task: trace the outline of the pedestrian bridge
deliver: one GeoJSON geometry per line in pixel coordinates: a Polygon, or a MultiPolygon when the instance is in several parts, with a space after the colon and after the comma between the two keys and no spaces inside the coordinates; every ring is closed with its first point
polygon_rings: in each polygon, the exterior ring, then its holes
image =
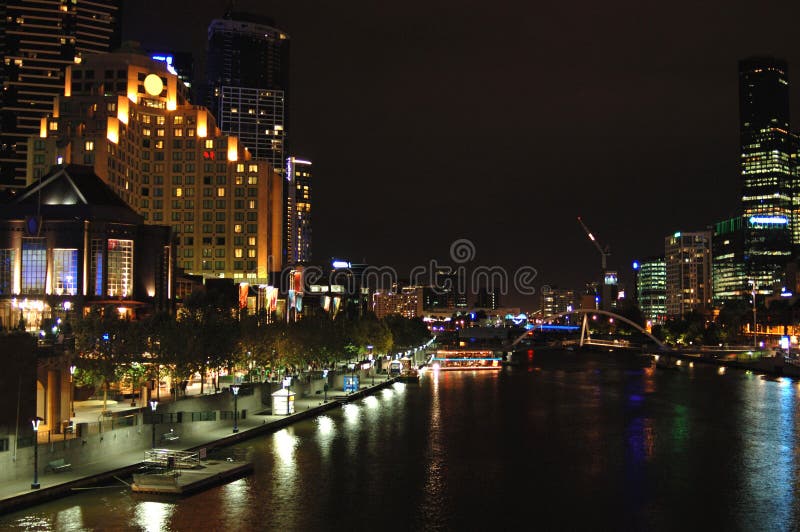
{"type": "MultiPolygon", "coordinates": [[[[607,316],[632,327],[654,342],[660,350],[669,350],[669,347],[638,324],[621,315],[609,311],[593,309],[577,309],[548,316],[543,319],[544,322],[551,322],[559,318],[573,315],[582,317],[582,324],[580,328],[580,338],[577,344],[581,346],[588,345],[596,345],[612,347],[629,347],[624,344],[612,341],[596,339],[590,338],[588,322],[589,315],[600,315],[607,316]]],[[[510,348],[513,348],[529,335],[528,330],[510,343],[510,348]]]]}

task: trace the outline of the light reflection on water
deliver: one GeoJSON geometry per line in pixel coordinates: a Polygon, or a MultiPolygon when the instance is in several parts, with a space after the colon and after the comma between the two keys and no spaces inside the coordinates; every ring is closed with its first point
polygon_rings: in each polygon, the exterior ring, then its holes
{"type": "Polygon", "coordinates": [[[377,394],[240,445],[253,448],[254,474],[184,499],[157,499],[134,496],[125,488],[84,493],[0,518],[0,529],[47,530],[273,530],[317,530],[334,528],[429,529],[517,529],[523,528],[620,529],[674,529],[687,526],[688,515],[694,516],[688,528],[796,530],[800,475],[796,416],[800,413],[799,384],[789,379],[769,380],[735,371],[719,374],[716,368],[700,365],[676,373],[583,361],[575,366],[541,366],[489,373],[425,373],[418,384],[397,384],[377,394]]]}
{"type": "Polygon", "coordinates": [[[174,503],[168,503],[148,501],[142,501],[136,507],[134,513],[134,524],[138,529],[149,532],[160,532],[169,529],[168,524],[175,507],[174,503]]]}

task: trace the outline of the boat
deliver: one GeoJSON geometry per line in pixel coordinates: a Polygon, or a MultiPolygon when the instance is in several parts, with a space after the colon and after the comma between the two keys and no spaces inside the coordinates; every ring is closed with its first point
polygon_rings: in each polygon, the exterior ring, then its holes
{"type": "Polygon", "coordinates": [[[412,364],[411,358],[404,357],[398,360],[401,364],[401,369],[399,375],[397,379],[400,382],[419,382],[419,371],[412,364]]]}
{"type": "Polygon", "coordinates": [[[430,360],[429,363],[430,368],[435,371],[468,370],[498,370],[502,369],[502,358],[495,355],[493,351],[489,350],[437,350],[430,360]]]}

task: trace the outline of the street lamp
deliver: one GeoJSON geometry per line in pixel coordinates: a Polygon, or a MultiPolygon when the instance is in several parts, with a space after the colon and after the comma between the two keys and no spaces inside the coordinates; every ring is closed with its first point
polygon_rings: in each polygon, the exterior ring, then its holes
{"type": "Polygon", "coordinates": [[[324,369],[323,372],[323,379],[325,380],[323,388],[324,392],[324,403],[327,403],[327,399],[328,383],[327,379],[328,375],[328,369],[324,369]]]}
{"type": "Polygon", "coordinates": [[[234,422],[233,433],[238,433],[238,395],[240,388],[240,386],[236,384],[232,384],[230,387],[234,397],[234,422]]]}
{"type": "Polygon", "coordinates": [[[42,418],[37,416],[32,420],[32,424],[34,433],[34,479],[31,485],[31,489],[39,489],[40,485],[38,481],[38,429],[42,418]]]}
{"type": "Polygon", "coordinates": [[[156,422],[155,413],[157,408],[158,402],[157,400],[151,400],[149,404],[150,404],[152,415],[151,423],[152,427],[152,448],[155,449],[156,441],[156,422]]]}
{"type": "Polygon", "coordinates": [[[76,369],[76,365],[72,365],[69,367],[70,375],[70,389],[71,409],[73,419],[77,415],[75,414],[74,399],[74,373],[76,369]]]}

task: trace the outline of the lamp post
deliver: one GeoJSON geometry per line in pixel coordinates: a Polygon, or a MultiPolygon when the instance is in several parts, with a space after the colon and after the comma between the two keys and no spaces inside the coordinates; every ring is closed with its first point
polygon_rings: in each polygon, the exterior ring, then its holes
{"type": "Polygon", "coordinates": [[[43,419],[37,416],[32,420],[32,424],[34,433],[34,477],[33,482],[31,485],[31,489],[39,489],[40,485],[38,481],[38,431],[39,425],[42,420],[43,419]]]}
{"type": "Polygon", "coordinates": [[[155,449],[156,441],[156,422],[155,413],[157,408],[158,402],[157,400],[151,400],[149,404],[150,404],[152,415],[151,421],[152,429],[152,448],[155,449]]]}
{"type": "Polygon", "coordinates": [[[232,384],[230,387],[234,397],[234,422],[233,433],[238,433],[238,395],[240,386],[236,384],[232,384]]]}
{"type": "Polygon", "coordinates": [[[72,365],[69,367],[70,375],[70,388],[71,410],[71,417],[75,418],[74,395],[74,373],[76,369],[76,365],[72,365]]]}

